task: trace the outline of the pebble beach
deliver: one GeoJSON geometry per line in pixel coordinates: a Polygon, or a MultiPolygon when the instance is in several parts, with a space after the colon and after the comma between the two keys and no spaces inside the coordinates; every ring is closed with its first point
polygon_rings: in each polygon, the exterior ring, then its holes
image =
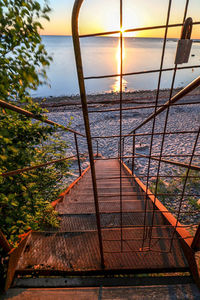
{"type": "MultiPolygon", "coordinates": [[[[196,133],[199,129],[200,119],[200,89],[197,89],[178,102],[184,104],[170,107],[166,131],[171,133],[185,131],[190,131],[195,133],[175,134],[170,134],[165,136],[163,155],[167,157],[166,159],[173,159],[180,162],[189,163],[190,156],[175,157],[178,155],[190,155],[193,148],[196,133]],[[194,104],[186,104],[191,102],[194,104]]],[[[104,93],[106,94],[87,95],[91,132],[92,137],[100,137],[118,135],[120,122],[119,115],[119,93],[104,93]]],[[[139,91],[123,93],[123,97],[122,130],[123,134],[128,134],[154,112],[154,108],[156,95],[156,91],[139,91]]],[[[84,134],[85,133],[80,98],[78,95],[71,97],[51,97],[42,102],[41,99],[35,99],[40,101],[42,106],[48,110],[48,118],[63,125],[67,125],[71,121],[71,128],[84,134]]],[[[118,146],[119,138],[98,138],[99,146],[99,152],[102,158],[117,157],[118,153],[118,146]]],[[[150,146],[151,136],[140,136],[136,138],[136,153],[144,155],[148,155],[150,146]]],[[[195,210],[185,197],[182,206],[186,213],[182,221],[187,224],[190,223],[198,224],[200,217],[200,208],[197,213],[189,216],[187,210],[195,210]]],[[[161,163],[159,175],[164,176],[177,174],[177,172],[181,174],[186,171],[181,168],[164,163],[161,163]]],[[[141,176],[147,175],[148,165],[148,158],[137,158],[135,161],[135,172],[137,176],[141,176]]],[[[89,163],[87,157],[87,146],[85,138],[78,137],[79,152],[83,154],[82,161],[82,168],[85,169],[89,163]]],[[[66,132],[61,132],[62,136],[70,144],[66,154],[70,156],[76,153],[75,151],[74,136],[66,132]]],[[[167,114],[163,113],[156,118],[154,132],[162,132],[167,114]]],[[[162,138],[162,135],[155,135],[153,140],[152,155],[159,155],[162,138]]],[[[124,156],[132,156],[132,137],[126,137],[124,145],[124,156]]],[[[158,162],[151,160],[150,171],[150,183],[154,180],[157,173],[158,162]]],[[[169,90],[161,90],[159,96],[158,105],[164,104],[169,98],[169,90]]],[[[78,175],[77,160],[72,161],[72,175],[69,182],[74,180],[78,175]]],[[[178,207],[179,200],[175,199],[172,203],[170,199],[166,201],[165,205],[173,211],[178,207]]],[[[148,133],[152,131],[152,121],[151,121],[136,132],[138,133],[148,133]]],[[[189,192],[197,195],[195,200],[197,203],[200,197],[199,185],[197,189],[189,192]]],[[[195,152],[196,156],[200,154],[200,142],[198,142],[195,152]]],[[[193,159],[193,164],[199,165],[199,158],[198,156],[193,159]]],[[[131,157],[123,160],[131,167],[131,157]]],[[[169,184],[170,178],[163,178],[164,183],[169,184]]],[[[93,143],[94,153],[96,153],[96,142],[94,139],[93,143]]],[[[140,179],[145,183],[145,178],[140,179]]],[[[180,91],[176,89],[174,94],[180,91]]]]}

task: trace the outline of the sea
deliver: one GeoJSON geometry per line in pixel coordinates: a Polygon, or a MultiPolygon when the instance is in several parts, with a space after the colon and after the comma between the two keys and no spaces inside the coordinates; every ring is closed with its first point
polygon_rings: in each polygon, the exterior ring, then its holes
{"type": "MultiPolygon", "coordinates": [[[[72,36],[42,36],[42,41],[53,61],[47,71],[48,80],[46,84],[38,87],[37,91],[30,91],[33,97],[73,96],[79,94],[79,89],[74,54],[72,36]]],[[[85,77],[120,74],[120,43],[118,37],[91,37],[81,39],[81,52],[85,77]]],[[[160,68],[163,43],[163,39],[159,38],[151,38],[125,37],[123,41],[123,73],[129,73],[155,70],[160,68]]],[[[158,80],[158,72],[145,74],[129,75],[123,77],[123,91],[153,90],[157,88],[158,80]]],[[[119,77],[110,77],[112,78],[95,79],[85,80],[87,94],[93,94],[119,92],[120,84],[119,77]]],[[[175,82],[175,87],[183,87],[200,75],[200,68],[191,68],[193,69],[179,70],[178,69],[175,82]]],[[[177,39],[167,39],[163,68],[173,68],[176,53],[177,43],[177,39]]],[[[189,62],[180,66],[187,66],[200,65],[200,41],[196,39],[193,43],[191,52],[189,62]]],[[[161,84],[161,89],[170,88],[173,74],[172,70],[162,73],[161,84]]]]}

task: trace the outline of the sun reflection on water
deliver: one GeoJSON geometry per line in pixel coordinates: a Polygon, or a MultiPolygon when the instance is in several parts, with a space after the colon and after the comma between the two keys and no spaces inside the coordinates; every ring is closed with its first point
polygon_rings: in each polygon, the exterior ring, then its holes
{"type": "MultiPolygon", "coordinates": [[[[120,43],[120,39],[119,41],[116,54],[117,68],[117,73],[120,74],[121,68],[121,56],[120,43]]],[[[112,84],[112,88],[113,92],[120,92],[120,76],[118,76],[115,81],[113,85],[112,84]]],[[[123,77],[122,82],[122,91],[125,91],[127,88],[127,82],[123,77]]],[[[125,57],[125,53],[124,40],[122,44],[123,45],[122,54],[122,64],[123,62],[125,57]]]]}

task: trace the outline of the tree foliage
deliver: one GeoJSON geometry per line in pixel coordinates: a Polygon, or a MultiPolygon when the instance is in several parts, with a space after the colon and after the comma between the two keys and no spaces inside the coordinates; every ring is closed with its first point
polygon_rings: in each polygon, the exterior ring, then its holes
{"type": "Polygon", "coordinates": [[[50,11],[49,5],[45,4],[42,8],[38,1],[32,0],[0,0],[0,37],[1,41],[0,46],[0,64],[1,68],[0,79],[0,94],[2,100],[13,100],[22,102],[26,102],[30,101],[28,89],[36,89],[39,84],[43,83],[46,76],[45,66],[50,65],[51,58],[47,53],[44,46],[41,42],[41,37],[38,30],[42,29],[42,24],[38,21],[42,18],[49,19],[48,14],[50,11]]]}
{"type": "MultiPolygon", "coordinates": [[[[18,235],[22,234],[30,228],[35,230],[42,229],[48,225],[56,227],[59,225],[56,213],[49,203],[56,198],[63,188],[61,183],[63,178],[68,177],[68,162],[64,161],[56,164],[7,177],[0,177],[0,226],[2,230],[6,235],[11,243],[15,243],[18,239],[18,235]]],[[[43,126],[38,122],[33,122],[26,117],[13,113],[1,114],[0,133],[0,145],[1,149],[0,162],[0,173],[16,170],[29,166],[33,166],[66,156],[66,144],[56,136],[53,128],[47,126],[43,126]]]]}
{"type": "MultiPolygon", "coordinates": [[[[35,89],[46,80],[46,72],[45,68],[50,64],[51,59],[42,43],[39,31],[42,27],[40,21],[42,18],[49,19],[48,15],[50,9],[46,2],[42,7],[38,1],[32,0],[0,0],[0,66],[1,70],[0,75],[0,97],[2,100],[21,105],[26,109],[38,115],[43,115],[45,111],[40,108],[38,104],[33,101],[30,96],[30,89],[35,89]]],[[[0,176],[0,227],[3,232],[11,243],[15,245],[18,239],[18,235],[23,233],[30,228],[35,230],[43,228],[48,225],[56,227],[59,223],[56,212],[52,209],[50,202],[55,199],[63,188],[62,184],[64,179],[68,176],[69,165],[67,161],[63,161],[52,165],[16,175],[7,177],[0,176]]],[[[65,157],[67,145],[56,132],[57,129],[32,120],[27,117],[11,111],[0,109],[0,173],[4,173],[10,171],[50,161],[53,159],[65,157]]]]}

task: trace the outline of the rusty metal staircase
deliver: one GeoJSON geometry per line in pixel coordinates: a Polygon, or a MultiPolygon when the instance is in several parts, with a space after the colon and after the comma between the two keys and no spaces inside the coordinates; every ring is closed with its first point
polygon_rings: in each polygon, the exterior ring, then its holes
{"type": "MultiPolygon", "coordinates": [[[[146,237],[143,236],[145,199],[146,200],[144,187],[138,178],[133,178],[129,169],[123,164],[122,173],[123,193],[123,227],[121,227],[121,216],[119,212],[120,205],[119,196],[119,179],[120,160],[111,160],[107,161],[97,160],[95,164],[99,201],[99,208],[101,219],[101,230],[104,260],[104,264],[102,268],[97,228],[90,167],[88,167],[79,179],[63,194],[62,201],[58,201],[55,208],[59,213],[61,220],[60,230],[40,232],[30,232],[11,254],[7,279],[8,287],[15,276],[14,286],[19,288],[25,285],[35,287],[33,276],[37,282],[40,277],[50,278],[54,276],[54,286],[60,284],[59,277],[69,278],[71,276],[95,276],[106,275],[144,273],[187,272],[191,270],[191,263],[196,264],[190,252],[190,262],[188,262],[184,246],[190,237],[188,232],[180,226],[172,238],[174,230],[173,222],[174,218],[161,203],[157,200],[155,212],[155,222],[152,229],[151,223],[153,208],[152,193],[148,196],[147,208],[146,237]],[[151,248],[148,246],[151,239],[151,248]],[[145,245],[141,246],[143,240],[145,245]]],[[[196,266],[193,265],[193,272],[196,266]]]]}
{"type": "MultiPolygon", "coordinates": [[[[194,238],[187,230],[187,226],[180,224],[181,209],[187,183],[191,170],[200,171],[199,164],[193,161],[194,157],[200,157],[196,154],[196,149],[199,142],[199,130],[176,132],[169,132],[172,134],[194,134],[194,143],[187,163],[176,160],[166,159],[163,153],[165,137],[169,134],[167,130],[168,117],[172,106],[178,104],[188,94],[200,85],[200,76],[174,96],[173,94],[174,84],[176,73],[179,68],[176,64],[173,70],[172,84],[168,101],[160,106],[159,100],[160,84],[163,70],[163,65],[171,5],[171,1],[169,0],[166,25],[156,27],[165,29],[160,70],[155,70],[159,75],[157,93],[153,112],[140,124],[127,133],[123,132],[123,96],[122,84],[123,76],[133,75],[134,73],[124,75],[122,62],[123,48],[123,31],[107,32],[79,36],[78,27],[78,16],[83,0],[75,0],[72,18],[72,30],[84,121],[86,135],[65,127],[69,134],[74,134],[76,152],[79,168],[79,178],[52,204],[58,212],[61,219],[60,229],[56,230],[48,229],[44,232],[29,232],[21,242],[17,248],[11,251],[6,286],[7,290],[14,283],[20,285],[20,280],[27,276],[44,276],[48,279],[52,276],[105,276],[117,274],[190,272],[197,285],[200,286],[200,282],[197,265],[195,258],[195,252],[200,250],[200,227],[198,227],[194,238]],[[120,77],[119,110],[119,133],[112,136],[91,136],[89,117],[85,87],[85,80],[93,78],[84,78],[82,64],[80,44],[79,38],[112,34],[117,32],[120,36],[121,62],[121,72],[115,76],[120,77]],[[182,167],[186,169],[186,173],[183,177],[184,182],[182,194],[174,197],[178,197],[179,208],[174,217],[159,200],[159,194],[157,190],[161,163],[182,167]],[[99,139],[117,138],[119,152],[117,157],[103,158],[93,153],[94,142],[98,144],[99,139]],[[82,173],[77,137],[87,139],[90,166],[82,173]],[[136,161],[142,157],[148,160],[148,166],[145,183],[134,172],[136,161]],[[146,136],[150,137],[148,156],[136,153],[137,137],[146,136]],[[163,132],[155,132],[155,121],[163,112],[166,113],[163,132]],[[160,135],[162,139],[159,155],[155,156],[153,149],[153,140],[156,135],[160,135]],[[158,169],[156,174],[150,175],[151,161],[158,160],[158,169]],[[156,180],[156,187],[154,195],[149,189],[150,180],[153,176],[156,180]],[[125,147],[131,141],[132,153],[128,156],[123,153],[125,147]],[[148,122],[152,122],[151,132],[141,131],[148,122]],[[127,159],[131,160],[131,171],[125,163],[127,159]]],[[[1,106],[10,109],[37,119],[38,117],[12,105],[0,101],[1,106]]],[[[185,24],[189,0],[186,3],[183,24],[173,24],[174,28],[185,24]]],[[[120,26],[122,29],[122,16],[123,4],[120,0],[120,26]]],[[[155,29],[154,27],[133,29],[131,31],[155,29]]],[[[41,120],[49,124],[59,126],[50,120],[41,120]]],[[[110,76],[96,76],[96,79],[110,76]]],[[[29,171],[33,167],[24,169],[29,171]]]]}
{"type": "MultiPolygon", "coordinates": [[[[34,272],[47,275],[63,273],[70,274],[83,273],[88,274],[92,272],[97,274],[109,272],[132,272],[140,270],[144,272],[148,269],[152,271],[167,271],[171,270],[188,271],[189,267],[187,261],[181,248],[178,235],[175,234],[172,248],[170,249],[171,240],[170,237],[173,232],[173,226],[169,224],[158,209],[156,210],[155,225],[151,234],[152,244],[149,252],[149,244],[150,234],[145,238],[144,251],[142,251],[141,242],[143,240],[144,198],[138,192],[139,187],[133,179],[127,176],[123,169],[123,228],[121,228],[120,223],[119,179],[108,179],[106,178],[118,176],[120,163],[115,160],[108,161],[97,161],[95,165],[98,185],[99,209],[101,216],[101,226],[104,260],[104,269],[101,265],[101,258],[99,248],[91,175],[89,171],[84,175],[81,181],[74,186],[69,193],[64,197],[63,201],[57,204],[56,209],[59,213],[61,220],[60,229],[55,232],[33,232],[28,236],[16,267],[16,273],[20,275],[31,274],[34,272]]],[[[153,202],[148,198],[148,215],[147,220],[150,220],[146,225],[150,230],[153,202]]]]}
{"type": "MultiPolygon", "coordinates": [[[[31,232],[11,254],[8,275],[7,284],[10,285],[14,275],[23,277],[28,275],[43,276],[68,276],[118,274],[157,272],[185,272],[190,271],[190,266],[184,251],[183,243],[189,250],[188,240],[190,236],[188,232],[180,226],[174,235],[173,217],[157,199],[157,207],[155,211],[155,222],[152,229],[151,223],[153,208],[152,194],[148,197],[147,210],[146,237],[143,236],[144,219],[145,193],[143,185],[139,180],[132,177],[129,169],[124,164],[122,169],[123,187],[123,224],[121,228],[121,216],[119,212],[120,205],[119,196],[119,174],[120,164],[119,160],[99,161],[95,162],[99,201],[99,209],[101,217],[101,228],[104,262],[104,267],[102,267],[100,254],[93,193],[93,189],[90,168],[88,168],[72,188],[67,190],[62,199],[55,207],[61,218],[60,230],[41,232],[31,232]],[[151,239],[151,248],[148,246],[151,239]],[[144,244],[142,249],[142,240],[144,244]]],[[[194,258],[192,262],[192,251],[190,257],[190,262],[195,263],[194,258]]],[[[20,284],[20,278],[17,283],[20,284]]]]}

